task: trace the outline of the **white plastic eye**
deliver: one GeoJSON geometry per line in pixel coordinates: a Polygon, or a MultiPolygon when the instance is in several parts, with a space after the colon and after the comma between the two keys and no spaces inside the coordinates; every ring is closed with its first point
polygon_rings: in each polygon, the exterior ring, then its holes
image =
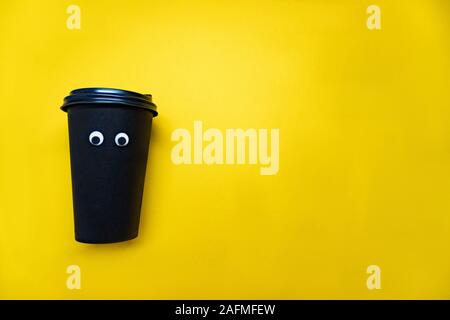
{"type": "Polygon", "coordinates": [[[92,145],[97,146],[101,145],[103,143],[104,139],[103,135],[101,132],[97,131],[93,131],[89,136],[89,140],[92,145]]]}
{"type": "Polygon", "coordinates": [[[129,142],[129,138],[127,134],[122,132],[120,133],[118,133],[115,137],[115,142],[117,146],[121,147],[125,147],[129,142]]]}

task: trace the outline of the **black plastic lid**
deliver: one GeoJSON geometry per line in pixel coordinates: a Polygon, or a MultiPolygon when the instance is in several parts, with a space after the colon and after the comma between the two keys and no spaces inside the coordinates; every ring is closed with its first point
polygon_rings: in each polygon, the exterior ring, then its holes
{"type": "Polygon", "coordinates": [[[152,101],[152,96],[149,94],[142,94],[126,90],[107,88],[82,88],[71,91],[69,96],[65,97],[63,106],[60,109],[66,112],[68,108],[83,104],[120,104],[148,110],[152,112],[153,116],[157,116],[156,106],[152,101]]]}

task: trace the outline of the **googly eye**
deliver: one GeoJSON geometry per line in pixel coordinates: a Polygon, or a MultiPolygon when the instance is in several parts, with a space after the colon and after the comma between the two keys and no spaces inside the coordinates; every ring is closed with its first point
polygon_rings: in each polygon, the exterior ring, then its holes
{"type": "Polygon", "coordinates": [[[92,145],[97,146],[101,145],[103,143],[104,139],[104,137],[102,133],[98,131],[93,131],[89,136],[89,140],[92,145]]]}
{"type": "Polygon", "coordinates": [[[120,133],[118,133],[115,137],[115,142],[117,146],[121,147],[125,147],[129,142],[129,138],[127,134],[122,132],[120,133]]]}

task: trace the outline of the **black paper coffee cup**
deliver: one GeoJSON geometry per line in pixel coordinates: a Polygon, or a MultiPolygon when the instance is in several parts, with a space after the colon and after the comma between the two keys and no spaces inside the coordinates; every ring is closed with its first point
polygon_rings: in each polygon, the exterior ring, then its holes
{"type": "Polygon", "coordinates": [[[153,103],[150,95],[123,90],[104,88],[85,88],[72,91],[65,99],[61,109],[68,113],[73,202],[75,226],[75,237],[77,241],[87,243],[108,243],[124,241],[135,238],[138,234],[141,206],[151,132],[152,120],[157,114],[156,107],[153,103]]]}

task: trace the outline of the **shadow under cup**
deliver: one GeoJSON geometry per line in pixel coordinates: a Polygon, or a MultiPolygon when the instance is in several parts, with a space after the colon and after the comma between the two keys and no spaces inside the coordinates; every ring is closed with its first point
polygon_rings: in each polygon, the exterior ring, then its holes
{"type": "Polygon", "coordinates": [[[77,241],[87,243],[111,243],[129,240],[137,237],[138,233],[141,207],[153,117],[157,115],[156,106],[152,103],[151,96],[123,90],[102,88],[87,88],[72,91],[70,95],[64,99],[64,105],[60,108],[68,114],[73,201],[75,226],[75,237],[77,241]]]}

